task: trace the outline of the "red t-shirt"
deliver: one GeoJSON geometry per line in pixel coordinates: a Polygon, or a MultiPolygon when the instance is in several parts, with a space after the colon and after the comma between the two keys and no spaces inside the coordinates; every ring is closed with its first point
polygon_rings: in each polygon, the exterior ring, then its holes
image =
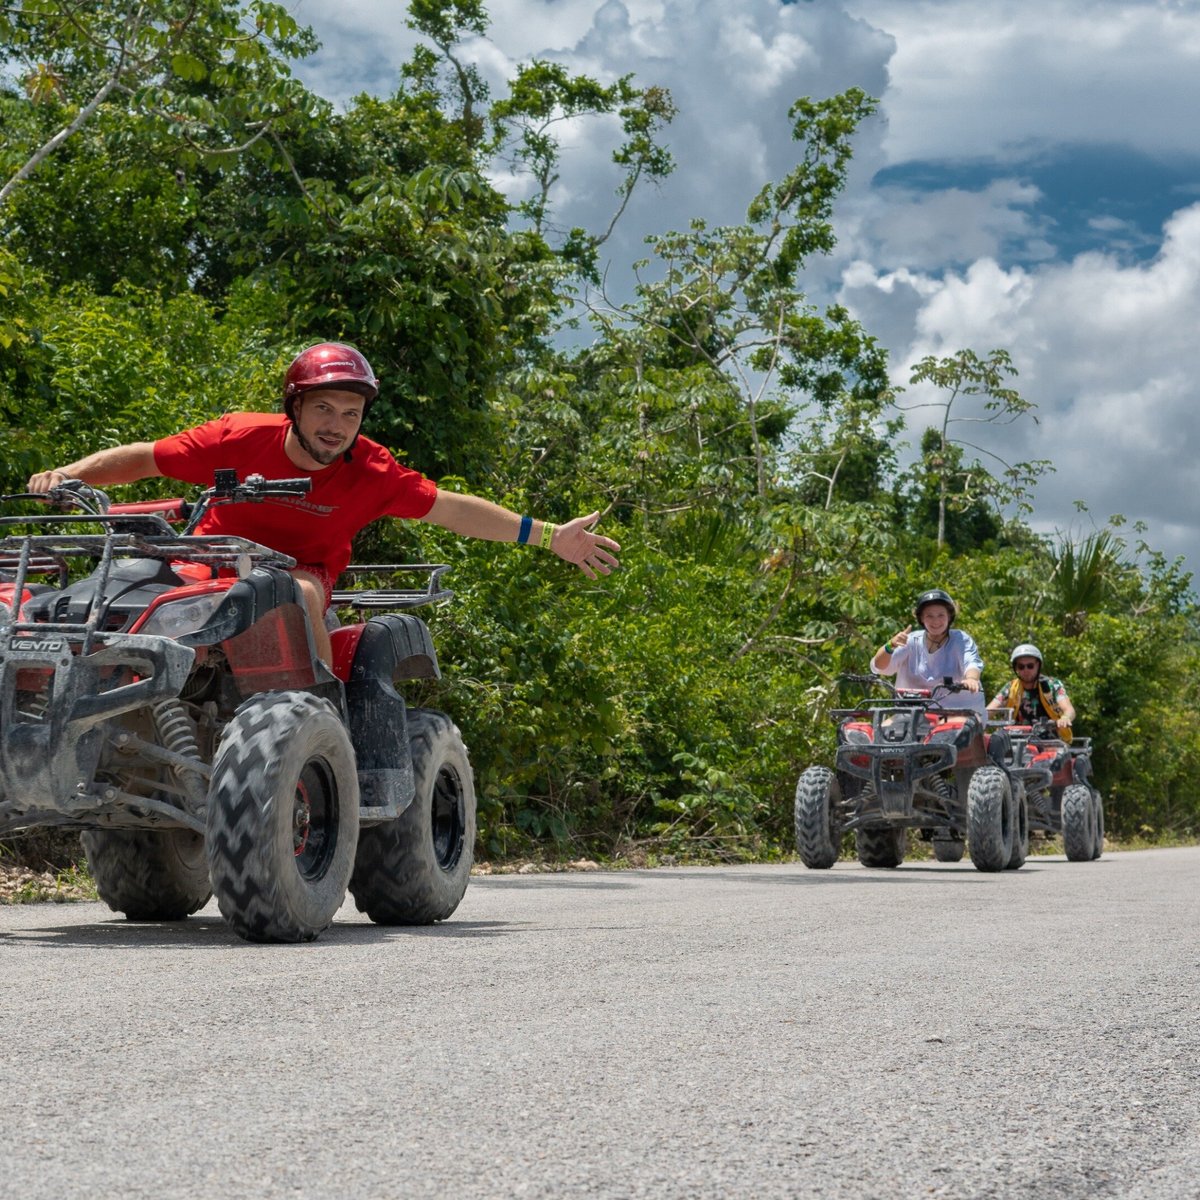
{"type": "Polygon", "coordinates": [[[314,569],[332,584],[350,561],[352,536],[380,516],[419,518],[430,512],[437,494],[436,485],[418,472],[399,464],[385,448],[361,435],[354,444],[350,463],[340,456],[331,465],[311,473],[298,468],[285,453],[284,444],[290,423],[284,414],[230,413],[200,426],[157,441],[154,446],[155,463],[163,475],[203,487],[212,487],[217,469],[235,469],[240,480],[255,472],[269,479],[310,476],[313,488],[304,496],[268,497],[259,502],[217,504],[207,513],[195,533],[242,536],[295,558],[299,567],[314,569]]]}

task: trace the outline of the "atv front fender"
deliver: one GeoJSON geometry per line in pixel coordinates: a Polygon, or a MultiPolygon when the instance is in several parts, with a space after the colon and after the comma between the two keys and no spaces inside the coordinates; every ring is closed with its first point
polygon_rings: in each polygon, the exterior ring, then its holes
{"type": "Polygon", "coordinates": [[[98,650],[86,655],[73,655],[68,639],[48,634],[38,638],[12,637],[0,651],[0,815],[37,810],[71,814],[77,806],[77,797],[90,786],[103,746],[102,724],[112,718],[179,694],[188,678],[196,652],[167,637],[131,634],[108,635],[98,650]],[[43,716],[33,719],[19,711],[16,703],[20,672],[52,673],[43,716]]]}

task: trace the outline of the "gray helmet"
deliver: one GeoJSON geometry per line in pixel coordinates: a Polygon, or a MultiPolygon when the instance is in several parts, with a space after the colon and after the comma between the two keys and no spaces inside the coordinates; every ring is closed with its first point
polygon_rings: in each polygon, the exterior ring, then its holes
{"type": "Polygon", "coordinates": [[[914,620],[920,625],[921,613],[925,607],[931,604],[941,604],[948,609],[952,625],[957,615],[956,605],[948,593],[941,589],[933,589],[921,594],[916,601],[913,612],[914,620]]]}
{"type": "Polygon", "coordinates": [[[1010,665],[1014,663],[1018,658],[1027,657],[1038,659],[1039,671],[1044,660],[1041,651],[1034,645],[1030,643],[1022,643],[1013,648],[1010,655],[1010,665]]]}

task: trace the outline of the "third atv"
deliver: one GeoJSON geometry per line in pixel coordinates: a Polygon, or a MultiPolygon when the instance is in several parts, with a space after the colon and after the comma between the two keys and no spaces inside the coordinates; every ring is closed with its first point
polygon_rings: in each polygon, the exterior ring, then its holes
{"type": "Polygon", "coordinates": [[[1036,725],[1005,725],[1004,732],[1011,744],[1009,771],[1023,782],[1028,799],[1030,832],[1046,837],[1061,836],[1066,857],[1071,861],[1091,861],[1101,856],[1104,842],[1104,812],[1102,796],[1091,781],[1091,738],[1075,737],[1069,744],[1064,742],[1052,724],[1043,722],[1036,725]]]}

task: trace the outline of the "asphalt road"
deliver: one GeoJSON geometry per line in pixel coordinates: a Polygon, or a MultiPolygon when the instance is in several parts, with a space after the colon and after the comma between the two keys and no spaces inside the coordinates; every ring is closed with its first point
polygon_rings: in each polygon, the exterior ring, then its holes
{"type": "Polygon", "coordinates": [[[1091,865],[1037,857],[1019,872],[982,876],[968,865],[913,864],[889,873],[842,863],[828,873],[790,866],[476,878],[452,921],[418,931],[373,927],[349,908],[316,944],[259,948],[237,941],[211,907],[181,925],[131,926],[97,904],[0,907],[0,1033],[3,1112],[0,1195],[19,1197],[265,1197],[1200,1197],[1200,848],[1110,855],[1091,865]]]}

